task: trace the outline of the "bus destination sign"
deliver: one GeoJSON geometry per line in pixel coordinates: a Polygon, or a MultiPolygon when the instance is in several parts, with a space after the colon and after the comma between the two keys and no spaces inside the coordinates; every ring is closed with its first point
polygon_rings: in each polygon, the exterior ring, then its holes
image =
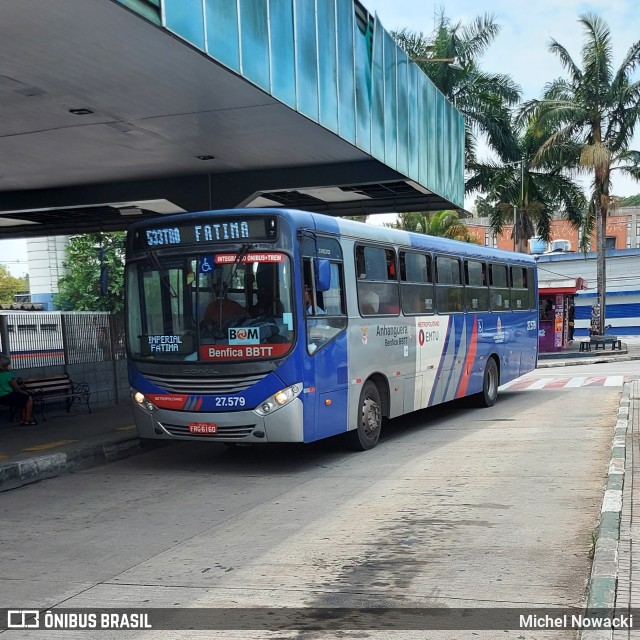
{"type": "Polygon", "coordinates": [[[234,218],[230,219],[212,218],[181,222],[171,225],[160,225],[136,230],[133,237],[133,248],[137,250],[152,249],[174,246],[215,244],[222,243],[271,241],[277,238],[277,222],[274,216],[255,218],[234,218]]]}

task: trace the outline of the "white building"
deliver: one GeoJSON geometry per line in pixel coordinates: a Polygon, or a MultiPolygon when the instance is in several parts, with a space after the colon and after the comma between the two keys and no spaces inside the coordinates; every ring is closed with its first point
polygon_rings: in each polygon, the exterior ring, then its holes
{"type": "MultiPolygon", "coordinates": [[[[611,326],[607,334],[640,335],[640,248],[606,251],[606,323],[611,326]]],[[[595,253],[584,254],[580,252],[573,253],[547,254],[537,257],[539,282],[551,281],[566,278],[586,280],[587,290],[578,291],[575,297],[575,336],[588,336],[591,320],[591,309],[597,298],[597,262],[595,253]]]]}
{"type": "Polygon", "coordinates": [[[53,297],[58,291],[58,280],[65,272],[63,265],[67,245],[69,244],[69,236],[58,236],[27,239],[27,254],[31,299],[32,303],[39,303],[43,305],[42,310],[53,310],[53,297]]]}

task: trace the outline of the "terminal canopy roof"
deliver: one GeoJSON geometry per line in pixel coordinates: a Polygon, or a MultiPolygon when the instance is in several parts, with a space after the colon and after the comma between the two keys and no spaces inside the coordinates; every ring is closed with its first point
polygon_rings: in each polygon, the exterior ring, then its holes
{"type": "Polygon", "coordinates": [[[463,206],[464,121],[458,111],[444,98],[361,3],[354,0],[318,3],[318,11],[307,11],[315,3],[303,0],[262,3],[252,12],[240,1],[186,3],[182,0],[3,0],[0,4],[0,202],[0,239],[121,229],[142,216],[241,206],[284,206],[341,215],[358,215],[383,212],[457,209],[463,206]]]}

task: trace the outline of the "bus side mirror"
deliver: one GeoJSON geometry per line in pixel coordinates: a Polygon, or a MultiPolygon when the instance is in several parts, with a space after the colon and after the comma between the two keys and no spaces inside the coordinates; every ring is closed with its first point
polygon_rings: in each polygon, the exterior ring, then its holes
{"type": "Polygon", "coordinates": [[[328,291],[331,287],[331,272],[330,261],[326,259],[316,259],[315,277],[316,281],[316,290],[321,292],[328,291]]]}

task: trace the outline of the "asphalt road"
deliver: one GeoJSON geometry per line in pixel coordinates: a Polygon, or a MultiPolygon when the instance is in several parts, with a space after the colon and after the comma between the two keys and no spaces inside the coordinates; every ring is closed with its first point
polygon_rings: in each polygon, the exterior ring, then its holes
{"type": "MultiPolygon", "coordinates": [[[[584,600],[593,532],[598,518],[621,387],[618,380],[633,373],[632,363],[621,363],[604,372],[603,365],[537,371],[516,388],[505,389],[493,409],[475,409],[455,403],[389,422],[377,449],[362,454],[347,453],[336,440],[311,445],[229,450],[219,445],[180,444],[0,494],[0,600],[7,606],[44,609],[54,607],[363,607],[489,608],[516,607],[524,612],[536,607],[580,606],[584,600]]],[[[572,631],[450,632],[372,630],[321,632],[185,632],[152,632],[154,638],[221,637],[317,638],[342,637],[445,638],[574,638],[572,631]]],[[[88,632],[83,637],[110,638],[150,637],[149,632],[88,632]]],[[[62,632],[9,631],[3,637],[69,637],[62,632]]]]}

